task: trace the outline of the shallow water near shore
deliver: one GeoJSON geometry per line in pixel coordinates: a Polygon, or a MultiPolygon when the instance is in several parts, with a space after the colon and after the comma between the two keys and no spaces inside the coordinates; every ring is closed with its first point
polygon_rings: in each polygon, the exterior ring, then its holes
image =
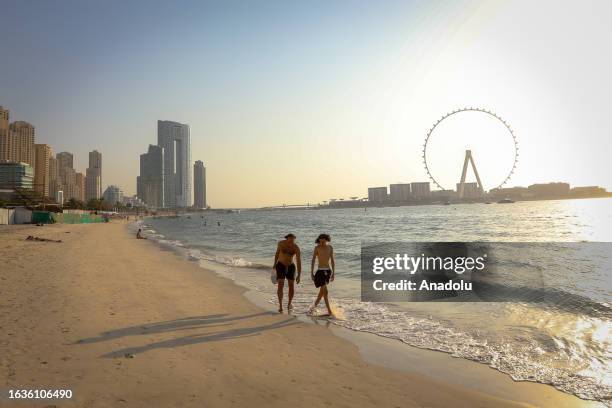
{"type": "MultiPolygon", "coordinates": [[[[394,339],[416,347],[447,352],[454,356],[483,363],[509,375],[514,379],[541,382],[582,398],[598,400],[610,405],[612,393],[612,352],[611,271],[583,270],[582,265],[566,265],[546,280],[547,287],[558,295],[555,302],[532,303],[520,298],[502,303],[369,303],[360,301],[360,242],[411,241],[560,242],[612,242],[612,199],[564,201],[522,202],[509,205],[484,204],[331,210],[310,210],[242,211],[238,213],[208,213],[146,219],[142,224],[147,234],[161,245],[181,249],[193,260],[260,294],[275,304],[275,286],[270,283],[270,271],[276,243],[287,231],[296,234],[303,253],[303,281],[297,288],[294,313],[304,315],[317,293],[308,276],[314,238],[321,232],[331,233],[337,259],[337,279],[329,288],[337,318],[332,323],[353,330],[367,332],[394,339]],[[570,277],[576,274],[581,275],[578,282],[570,277]]],[[[521,265],[513,265],[518,274],[521,265]]]]}

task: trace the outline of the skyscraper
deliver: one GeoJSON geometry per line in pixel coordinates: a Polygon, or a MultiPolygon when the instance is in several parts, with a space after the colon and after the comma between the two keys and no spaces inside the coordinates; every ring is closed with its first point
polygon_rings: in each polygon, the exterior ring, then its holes
{"type": "Polygon", "coordinates": [[[52,157],[52,150],[50,146],[46,144],[35,144],[35,167],[34,190],[45,197],[49,197],[50,173],[49,166],[50,168],[50,160],[52,157]]]}
{"type": "Polygon", "coordinates": [[[76,173],[73,167],[73,154],[68,152],[61,152],[56,155],[57,163],[58,175],[63,193],[64,200],[68,200],[72,198],[79,199],[79,194],[76,182],[76,173]]]}
{"type": "Polygon", "coordinates": [[[206,169],[202,161],[199,160],[194,163],[194,206],[197,208],[207,208],[206,193],[206,169]]]}
{"type": "Polygon", "coordinates": [[[72,169],[73,167],[73,154],[68,152],[61,152],[56,155],[58,172],[58,177],[63,180],[64,176],[63,174],[65,169],[69,168],[72,169]]]}
{"type": "Polygon", "coordinates": [[[95,150],[89,153],[89,166],[86,170],[85,200],[88,201],[92,199],[98,199],[102,197],[102,154],[95,150]]]}
{"type": "Polygon", "coordinates": [[[49,184],[48,188],[49,192],[49,197],[54,198],[56,197],[56,193],[62,189],[61,184],[58,173],[58,162],[55,157],[51,156],[49,159],[49,184]]]}
{"type": "Polygon", "coordinates": [[[75,174],[76,194],[76,198],[80,201],[84,202],[85,200],[85,175],[82,173],[78,172],[75,174]]]}
{"type": "Polygon", "coordinates": [[[63,173],[63,181],[62,185],[64,193],[64,199],[66,200],[75,199],[79,200],[79,193],[77,183],[77,178],[75,169],[71,168],[64,168],[63,173]]]}
{"type": "Polygon", "coordinates": [[[0,106],[0,162],[7,161],[14,161],[13,144],[11,135],[9,131],[9,111],[0,106]]]}
{"type": "Polygon", "coordinates": [[[9,124],[9,134],[10,132],[13,145],[14,157],[13,161],[26,163],[33,167],[35,166],[34,160],[35,128],[27,122],[21,121],[17,121],[9,124]]]}
{"type": "Polygon", "coordinates": [[[164,192],[164,149],[155,145],[149,145],[148,152],[140,155],[140,176],[137,177],[137,197],[149,206],[155,208],[161,208],[165,207],[164,192]]]}
{"type": "Polygon", "coordinates": [[[192,174],[190,144],[190,133],[188,125],[170,121],[158,121],[158,146],[164,149],[164,197],[165,207],[171,208],[182,207],[189,207],[192,203],[192,174]]]}

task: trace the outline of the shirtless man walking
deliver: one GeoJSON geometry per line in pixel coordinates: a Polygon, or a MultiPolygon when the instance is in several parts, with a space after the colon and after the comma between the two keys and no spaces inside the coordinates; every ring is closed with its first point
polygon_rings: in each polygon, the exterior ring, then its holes
{"type": "Polygon", "coordinates": [[[316,300],[309,310],[309,314],[312,314],[320,302],[321,298],[323,298],[328,311],[329,316],[333,316],[329,301],[327,285],[334,280],[335,268],[335,262],[333,248],[329,243],[331,241],[331,237],[327,234],[320,234],[316,241],[316,245],[313,254],[311,265],[311,277],[315,285],[319,290],[316,300]],[[314,266],[316,258],[318,258],[318,265],[316,273],[314,273],[314,266]]]}
{"type": "Polygon", "coordinates": [[[277,282],[277,292],[279,303],[279,313],[283,311],[282,301],[283,297],[284,282],[287,278],[289,289],[287,310],[293,310],[292,302],[294,295],[294,282],[299,285],[301,273],[301,255],[299,246],[295,243],[296,237],[291,233],[285,236],[285,239],[278,242],[273,268],[276,272],[277,282]],[[295,277],[296,267],[297,263],[297,277],[295,277]],[[293,262],[295,256],[296,263],[293,262]]]}

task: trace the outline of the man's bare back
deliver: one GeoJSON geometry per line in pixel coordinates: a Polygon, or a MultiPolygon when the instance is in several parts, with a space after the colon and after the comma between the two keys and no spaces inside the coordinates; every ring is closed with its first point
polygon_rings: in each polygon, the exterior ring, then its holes
{"type": "Polygon", "coordinates": [[[330,268],[330,260],[333,253],[333,247],[330,245],[317,245],[315,248],[315,255],[318,259],[318,268],[330,268]]]}

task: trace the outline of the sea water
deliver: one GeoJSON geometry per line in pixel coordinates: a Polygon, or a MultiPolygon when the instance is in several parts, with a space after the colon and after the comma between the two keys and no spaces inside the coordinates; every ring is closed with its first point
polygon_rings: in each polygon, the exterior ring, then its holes
{"type": "MultiPolygon", "coordinates": [[[[212,212],[186,214],[176,217],[148,218],[142,223],[148,235],[163,245],[181,248],[190,258],[252,290],[260,292],[272,303],[276,302],[274,285],[269,280],[277,241],[290,232],[296,235],[302,251],[302,282],[297,288],[294,314],[305,313],[317,294],[309,275],[314,240],[322,231],[331,235],[337,263],[336,280],[329,287],[337,319],[332,322],[344,327],[396,339],[412,346],[446,352],[458,357],[481,362],[509,375],[514,379],[545,383],[582,398],[599,400],[609,404],[612,392],[612,270],[585,270],[568,263],[548,277],[546,284],[556,295],[553,302],[535,303],[522,298],[501,303],[369,303],[360,301],[360,250],[362,242],[408,241],[413,242],[443,241],[530,242],[612,242],[612,199],[521,202],[511,204],[478,204],[411,206],[389,208],[298,210],[244,210],[232,213],[212,212]]],[[[505,273],[519,276],[522,268],[530,266],[519,258],[505,273]]],[[[542,251],[541,257],[557,256],[552,251],[542,251]]]]}

